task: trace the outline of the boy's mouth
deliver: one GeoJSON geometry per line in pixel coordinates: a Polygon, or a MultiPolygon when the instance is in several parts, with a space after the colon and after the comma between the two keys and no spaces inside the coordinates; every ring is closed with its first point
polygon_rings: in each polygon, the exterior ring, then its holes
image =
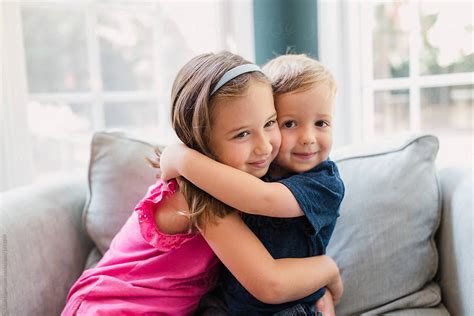
{"type": "Polygon", "coordinates": [[[293,153],[294,156],[299,159],[304,160],[309,160],[316,156],[317,152],[305,152],[301,153],[293,153]]]}

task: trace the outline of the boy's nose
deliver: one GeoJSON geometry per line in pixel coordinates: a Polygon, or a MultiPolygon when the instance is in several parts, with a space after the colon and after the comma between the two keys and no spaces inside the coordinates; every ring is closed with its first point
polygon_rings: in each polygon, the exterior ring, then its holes
{"type": "Polygon", "coordinates": [[[316,141],[316,135],[313,133],[309,131],[307,131],[300,135],[300,142],[304,145],[310,145],[315,143],[316,141]]]}

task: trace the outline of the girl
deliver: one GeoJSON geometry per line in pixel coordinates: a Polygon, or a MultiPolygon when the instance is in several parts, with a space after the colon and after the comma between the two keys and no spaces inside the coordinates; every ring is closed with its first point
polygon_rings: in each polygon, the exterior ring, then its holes
{"type": "MultiPolygon", "coordinates": [[[[219,266],[217,256],[246,289],[261,301],[274,304],[288,302],[305,296],[324,286],[330,287],[334,293],[342,294],[342,286],[337,267],[333,260],[325,256],[296,259],[274,259],[257,238],[247,227],[236,212],[199,189],[186,180],[159,181],[151,186],[121,230],[112,241],[110,248],[96,267],[85,271],[70,291],[63,315],[132,314],[157,314],[190,315],[195,311],[201,297],[214,286],[219,266]]],[[[280,134],[275,124],[276,116],[270,84],[257,68],[238,56],[226,52],[218,54],[206,54],[195,57],[180,70],[174,82],[172,92],[172,120],[175,131],[184,144],[233,167],[258,177],[262,176],[267,172],[269,163],[276,155],[280,142],[280,134]],[[250,142],[244,141],[238,132],[243,126],[252,130],[255,136],[250,142]]]]}

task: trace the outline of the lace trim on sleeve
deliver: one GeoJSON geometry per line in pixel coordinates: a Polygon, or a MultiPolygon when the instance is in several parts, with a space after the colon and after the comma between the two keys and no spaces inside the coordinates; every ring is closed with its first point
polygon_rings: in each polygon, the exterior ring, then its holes
{"type": "Polygon", "coordinates": [[[150,186],[146,195],[137,205],[134,210],[138,215],[138,220],[143,238],[152,246],[162,251],[168,251],[179,247],[184,243],[195,237],[197,234],[193,233],[187,234],[178,234],[172,235],[166,234],[160,231],[155,222],[154,216],[154,212],[159,210],[159,205],[165,196],[170,196],[174,194],[178,186],[176,180],[173,179],[167,182],[159,179],[156,184],[150,186]]]}

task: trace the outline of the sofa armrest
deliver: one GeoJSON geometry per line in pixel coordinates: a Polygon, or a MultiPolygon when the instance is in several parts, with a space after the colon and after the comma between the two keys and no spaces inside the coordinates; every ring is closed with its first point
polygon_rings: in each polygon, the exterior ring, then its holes
{"type": "Polygon", "coordinates": [[[443,203],[442,220],[437,238],[437,242],[440,256],[440,264],[438,276],[442,290],[443,302],[452,315],[474,315],[474,275],[474,238],[473,179],[471,169],[450,168],[439,171],[443,203]]]}
{"type": "Polygon", "coordinates": [[[82,272],[88,253],[92,247],[92,243],[83,228],[82,219],[82,212],[86,198],[86,182],[84,178],[73,177],[69,180],[58,180],[40,183],[9,191],[0,194],[0,233],[2,240],[2,258],[1,262],[2,288],[1,310],[6,314],[13,315],[58,315],[64,306],[66,296],[72,284],[82,272]]]}

